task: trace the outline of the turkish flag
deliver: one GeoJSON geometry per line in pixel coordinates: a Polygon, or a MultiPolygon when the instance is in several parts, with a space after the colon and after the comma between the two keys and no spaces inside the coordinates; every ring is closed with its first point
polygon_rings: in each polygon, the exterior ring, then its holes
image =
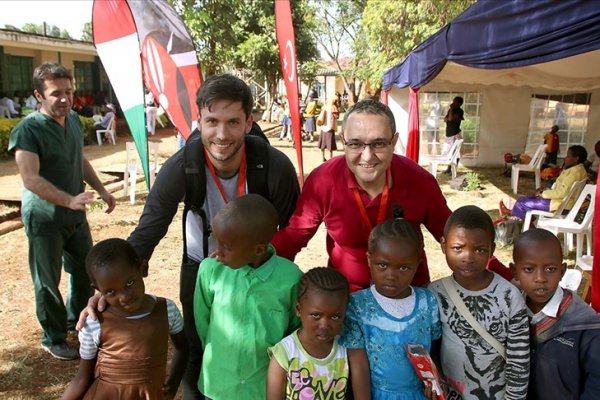
{"type": "Polygon", "coordinates": [[[297,62],[295,44],[295,38],[292,20],[290,0],[275,0],[275,11],[276,33],[278,43],[283,79],[284,79],[292,123],[293,136],[297,153],[299,178],[300,188],[303,184],[303,165],[299,97],[297,71],[297,62]]]}

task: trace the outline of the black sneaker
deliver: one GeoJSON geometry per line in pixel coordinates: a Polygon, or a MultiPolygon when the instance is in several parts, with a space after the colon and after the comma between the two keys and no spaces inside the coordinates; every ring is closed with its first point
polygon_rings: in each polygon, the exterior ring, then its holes
{"type": "Polygon", "coordinates": [[[73,360],[78,358],[78,351],[67,343],[63,341],[62,343],[50,345],[46,345],[42,344],[41,346],[43,349],[54,357],[60,360],[73,360]]]}

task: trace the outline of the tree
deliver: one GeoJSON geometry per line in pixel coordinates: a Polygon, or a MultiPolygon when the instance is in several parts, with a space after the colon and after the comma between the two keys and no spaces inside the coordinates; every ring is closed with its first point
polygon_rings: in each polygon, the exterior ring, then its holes
{"type": "Polygon", "coordinates": [[[174,0],[174,6],[180,12],[193,39],[203,72],[207,75],[211,75],[224,71],[226,66],[232,64],[232,49],[238,41],[233,26],[237,22],[236,10],[241,0],[224,1],[214,0],[174,0]]]}
{"type": "Polygon", "coordinates": [[[381,89],[383,74],[387,69],[395,65],[407,56],[413,48],[451,21],[476,1],[474,0],[405,0],[401,2],[393,2],[373,0],[368,0],[362,16],[362,30],[367,43],[365,47],[369,49],[368,56],[369,62],[361,65],[357,73],[359,77],[368,81],[378,89],[377,95],[381,89]]]}
{"type": "Polygon", "coordinates": [[[32,33],[53,37],[61,38],[66,39],[72,39],[72,38],[66,29],[61,30],[58,26],[54,25],[50,25],[45,23],[38,23],[40,24],[32,23],[25,23],[20,30],[23,32],[32,33]]]}
{"type": "MultiPolygon", "coordinates": [[[[233,69],[238,69],[258,80],[266,80],[271,99],[275,98],[278,80],[281,76],[279,56],[275,30],[274,5],[272,0],[233,0],[229,1],[209,0],[176,0],[175,5],[182,14],[195,42],[201,66],[205,74],[209,75],[233,69]]],[[[310,17],[312,9],[305,0],[294,0],[292,4],[293,21],[296,37],[297,60],[300,64],[317,58],[317,48],[309,31],[312,27],[310,17]]]]}
{"type": "Polygon", "coordinates": [[[85,23],[82,30],[81,40],[83,41],[87,41],[91,42],[93,39],[92,27],[92,23],[91,21],[85,23]]]}
{"type": "Polygon", "coordinates": [[[365,61],[366,53],[365,41],[361,29],[361,17],[366,4],[366,0],[327,0],[315,2],[314,6],[316,10],[315,23],[316,28],[313,32],[313,36],[328,56],[334,63],[343,81],[346,92],[352,96],[353,103],[357,101],[361,90],[362,82],[355,85],[356,72],[365,61]],[[341,61],[350,55],[352,59],[349,64],[341,61]]]}

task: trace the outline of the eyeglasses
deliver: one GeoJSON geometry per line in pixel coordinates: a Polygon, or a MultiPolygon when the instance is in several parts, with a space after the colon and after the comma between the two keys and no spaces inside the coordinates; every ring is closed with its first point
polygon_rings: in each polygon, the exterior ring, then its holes
{"type": "Polygon", "coordinates": [[[392,143],[395,135],[390,140],[382,139],[378,139],[370,143],[366,143],[355,140],[352,140],[347,142],[342,138],[344,142],[346,148],[349,152],[356,153],[362,153],[367,146],[370,147],[371,151],[375,153],[380,153],[385,152],[392,143]]]}

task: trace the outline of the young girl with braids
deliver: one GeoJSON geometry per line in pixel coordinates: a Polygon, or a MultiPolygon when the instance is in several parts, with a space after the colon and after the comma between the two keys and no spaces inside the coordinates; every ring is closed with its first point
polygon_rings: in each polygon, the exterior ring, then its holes
{"type": "Polygon", "coordinates": [[[349,351],[338,343],[338,336],[342,327],[350,293],[349,285],[344,275],[331,268],[319,267],[310,270],[302,276],[298,288],[298,296],[296,306],[296,312],[303,326],[269,349],[271,359],[268,371],[267,384],[267,400],[340,399],[344,399],[349,388],[349,373],[352,373],[352,390],[356,399],[370,399],[370,384],[367,358],[364,349],[353,350],[349,351]]]}
{"type": "Polygon", "coordinates": [[[349,353],[352,349],[366,349],[370,367],[371,391],[372,398],[378,400],[414,400],[426,398],[424,386],[414,371],[412,366],[405,353],[405,344],[422,344],[431,352],[432,344],[441,338],[441,328],[435,296],[426,289],[409,286],[420,263],[421,243],[422,238],[403,217],[385,221],[374,228],[369,236],[367,256],[372,278],[372,287],[357,292],[352,295],[346,316],[344,331],[340,343],[348,348],[349,353]]]}

